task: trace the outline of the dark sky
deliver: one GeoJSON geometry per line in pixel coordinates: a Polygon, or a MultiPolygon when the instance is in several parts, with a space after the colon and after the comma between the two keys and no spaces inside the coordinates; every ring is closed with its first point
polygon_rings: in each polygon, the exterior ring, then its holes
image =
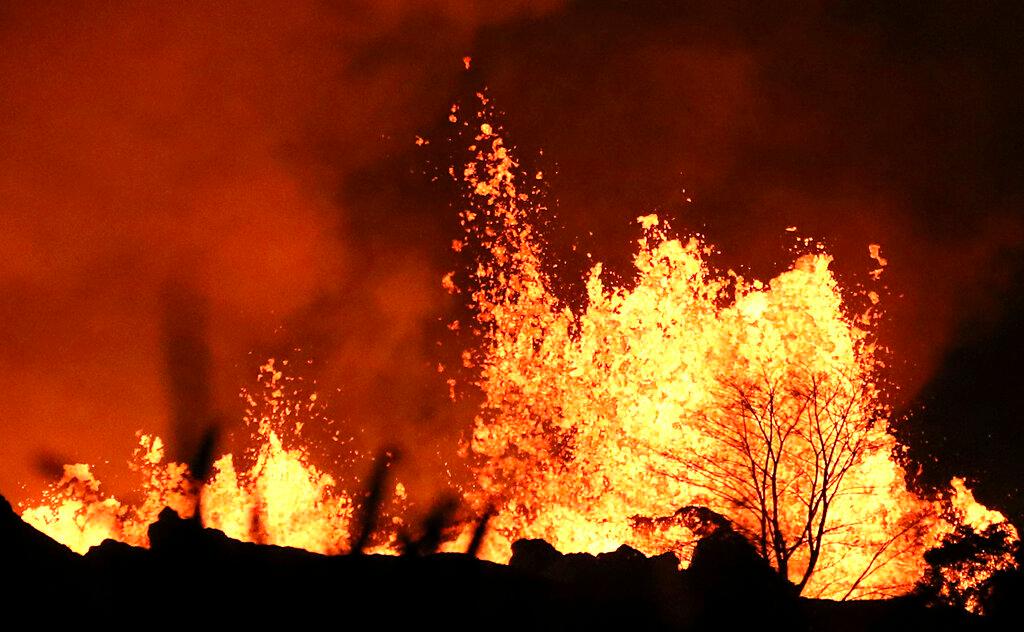
{"type": "Polygon", "coordinates": [[[459,262],[446,247],[456,233],[452,185],[430,180],[445,167],[448,106],[486,85],[523,160],[545,172],[553,212],[546,237],[563,260],[558,277],[569,288],[585,264],[567,248],[575,243],[627,279],[636,215],[657,211],[682,232],[699,231],[723,251],[716,263],[768,277],[791,263],[789,225],[829,245],[839,276],[851,287],[866,281],[868,243],[880,243],[889,262],[881,339],[889,348],[902,432],[931,479],[961,473],[977,480],[983,497],[1024,517],[1015,489],[1021,476],[1019,419],[1022,252],[1022,10],[1017,3],[809,3],[766,8],[759,3],[591,2],[570,3],[340,2],[174,4],[4,3],[0,9],[0,356],[6,370],[0,408],[0,490],[17,501],[42,484],[34,464],[43,451],[73,460],[124,462],[138,429],[168,433],[173,408],[163,345],[167,287],[183,287],[202,304],[212,407],[237,417],[236,393],[268,355],[293,357],[330,397],[337,422],[365,448],[397,441],[419,447],[405,474],[428,488],[472,417],[471,405],[452,406],[435,364],[457,354],[442,326],[458,310],[437,280],[459,262]],[[413,144],[416,134],[433,140],[425,149],[413,144]]]}

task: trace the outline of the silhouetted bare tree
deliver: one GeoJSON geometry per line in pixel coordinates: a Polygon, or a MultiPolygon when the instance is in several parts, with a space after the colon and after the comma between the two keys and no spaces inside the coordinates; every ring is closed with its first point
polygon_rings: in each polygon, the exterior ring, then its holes
{"type": "Polygon", "coordinates": [[[868,455],[888,457],[891,445],[882,424],[874,386],[869,378],[788,366],[772,371],[765,369],[755,378],[721,380],[719,397],[724,406],[704,411],[685,422],[688,431],[700,433],[702,449],[663,455],[682,466],[672,474],[698,489],[709,504],[726,514],[736,527],[777,570],[802,592],[818,567],[826,546],[872,547],[844,594],[851,596],[862,581],[901,552],[901,546],[914,537],[920,518],[894,520],[887,533],[859,540],[860,534],[836,508],[840,497],[871,492],[870,471],[861,466],[868,455]],[[830,541],[828,535],[842,530],[842,537],[830,541]]]}

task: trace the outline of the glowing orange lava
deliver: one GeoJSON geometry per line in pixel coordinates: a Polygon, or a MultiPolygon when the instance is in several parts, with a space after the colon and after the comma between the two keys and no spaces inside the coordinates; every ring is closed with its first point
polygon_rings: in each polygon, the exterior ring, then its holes
{"type": "MultiPolygon", "coordinates": [[[[953,480],[948,493],[929,499],[908,490],[877,376],[882,365],[871,330],[879,315],[877,294],[870,293],[866,312],[851,314],[821,247],[798,258],[789,269],[765,283],[710,267],[711,247],[697,238],[675,239],[657,215],[639,217],[643,231],[634,260],[636,276],[627,287],[608,286],[597,263],[585,281],[586,305],[576,312],[564,307],[543,270],[545,253],[535,230],[540,209],[522,182],[536,183],[542,176],[524,174],[488,114],[483,96],[481,118],[461,121],[454,106],[449,120],[474,134],[468,161],[454,175],[466,183],[470,206],[460,214],[466,234],[452,248],[478,254],[466,277],[450,273],[442,281],[448,290],[468,289],[482,345],[463,359],[477,370],[484,401],[465,451],[477,475],[464,500],[474,509],[496,508],[481,555],[507,562],[513,540],[542,537],[561,551],[605,552],[626,543],[650,555],[673,550],[685,566],[696,540],[695,527],[675,512],[695,504],[723,515],[808,596],[843,599],[898,595],[909,591],[927,572],[924,553],[955,533],[1002,530],[1015,542],[1018,534],[1002,515],[977,503],[963,481],[953,480]]],[[[203,522],[238,539],[294,546],[325,553],[346,552],[355,503],[331,475],[313,466],[304,448],[291,447],[316,405],[316,395],[298,397],[273,359],[260,369],[261,392],[247,396],[255,448],[241,471],[230,453],[219,458],[201,496],[203,522]]],[[[142,435],[133,466],[145,477],[145,501],[134,507],[104,496],[86,464],[70,465],[40,505],[23,510],[23,519],[81,553],[106,538],[147,546],[146,528],[165,505],[186,516],[194,512],[194,485],[183,465],[164,462],[159,438],[142,435]]],[[[1007,554],[949,570],[944,579],[953,587],[975,585],[1012,562],[1007,554]]],[[[869,274],[877,279],[887,262],[873,243],[868,252],[880,267],[869,274]]],[[[380,550],[394,550],[391,527],[380,550]]],[[[469,526],[448,549],[466,542],[469,526]]]]}
{"type": "MultiPolygon", "coordinates": [[[[629,287],[607,287],[598,263],[586,279],[587,306],[577,314],[562,306],[543,271],[544,249],[534,230],[539,210],[518,183],[529,182],[492,123],[478,121],[470,158],[461,172],[469,188],[469,208],[462,215],[467,238],[485,249],[468,283],[485,343],[475,362],[486,399],[469,446],[477,462],[477,489],[469,496],[478,504],[498,507],[485,551],[494,559],[507,560],[511,542],[522,537],[546,539],[561,551],[604,552],[626,543],[650,555],[672,550],[686,563],[697,536],[674,513],[689,504],[706,507],[726,517],[778,569],[810,596],[837,598],[889,596],[908,592],[928,569],[923,554],[962,525],[998,524],[1015,542],[1018,534],[1002,515],[980,506],[960,480],[943,499],[925,499],[908,490],[879,390],[878,371],[882,365],[870,331],[879,314],[875,293],[865,313],[849,314],[830,266],[831,258],[819,248],[770,281],[749,280],[731,271],[717,275],[707,264],[712,249],[698,239],[671,239],[657,216],[638,217],[644,233],[635,256],[635,278],[629,287]]],[[[977,579],[1012,563],[1009,553],[974,570],[977,579]]],[[[870,274],[876,279],[887,262],[873,243],[868,251],[880,267],[870,274]]]]}
{"type": "MultiPolygon", "coordinates": [[[[333,477],[314,466],[305,447],[285,447],[282,437],[293,441],[301,436],[303,424],[318,417],[316,393],[303,396],[272,358],[259,370],[260,389],[255,393],[243,393],[248,406],[246,420],[251,430],[250,466],[238,472],[233,454],[226,454],[214,461],[212,478],[202,487],[201,506],[203,524],[239,540],[296,547],[320,553],[334,554],[346,552],[350,543],[349,529],[354,505],[345,491],[338,488],[333,477]]],[[[99,482],[92,477],[88,464],[65,465],[65,477],[48,491],[43,504],[25,510],[21,517],[40,530],[82,554],[108,537],[139,546],[148,546],[147,529],[166,505],[185,518],[194,515],[196,490],[185,465],[163,462],[163,445],[161,439],[140,434],[140,444],[131,465],[145,477],[143,502],[138,507],[101,494],[99,482]]],[[[394,490],[399,501],[404,500],[404,489],[399,483],[394,490]]],[[[382,550],[389,550],[386,543],[377,546],[382,550]]]]}

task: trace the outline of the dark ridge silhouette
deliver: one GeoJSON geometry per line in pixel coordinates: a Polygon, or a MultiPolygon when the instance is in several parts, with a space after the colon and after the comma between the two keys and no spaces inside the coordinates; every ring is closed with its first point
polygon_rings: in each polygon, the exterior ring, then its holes
{"type": "Polygon", "coordinates": [[[79,557],[67,547],[55,541],[23,521],[4,496],[0,496],[0,550],[3,560],[11,567],[15,568],[20,564],[60,567],[65,564],[75,564],[79,557]]]}
{"type": "Polygon", "coordinates": [[[839,602],[799,598],[743,551],[742,546],[721,527],[698,543],[690,569],[680,571],[672,553],[649,557],[626,546],[605,554],[563,554],[541,539],[514,542],[511,562],[504,566],[456,553],[391,556],[361,554],[326,556],[292,548],[240,542],[165,508],[149,531],[149,550],[107,540],[80,557],[23,522],[0,497],[0,568],[6,580],[0,603],[15,605],[18,612],[43,613],[45,621],[152,621],[156,616],[207,629],[212,625],[261,626],[284,621],[292,627],[323,624],[325,616],[341,625],[368,622],[379,629],[481,629],[552,630],[607,629],[642,630],[731,630],[762,629],[843,631],[850,630],[975,630],[1018,629],[1022,580],[1020,571],[1001,574],[985,604],[994,614],[986,619],[947,607],[930,606],[917,596],[875,601],[839,602]]]}
{"type": "Polygon", "coordinates": [[[45,595],[73,595],[87,575],[81,557],[24,522],[4,497],[0,495],[0,570],[5,588],[0,589],[0,605],[9,604],[20,608],[43,601],[45,595]]]}
{"type": "Polygon", "coordinates": [[[773,569],[765,559],[759,555],[751,542],[736,531],[728,519],[706,508],[689,506],[677,512],[701,538],[695,546],[688,569],[694,590],[705,606],[697,623],[703,626],[725,623],[736,629],[757,626],[767,620],[785,630],[806,630],[808,625],[799,607],[797,587],[773,569]],[[735,608],[735,595],[746,595],[744,608],[735,608]]]}

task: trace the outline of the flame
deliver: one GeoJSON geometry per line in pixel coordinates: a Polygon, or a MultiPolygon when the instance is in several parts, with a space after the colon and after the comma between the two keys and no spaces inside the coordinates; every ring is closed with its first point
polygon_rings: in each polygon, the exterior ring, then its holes
{"type": "MultiPolygon", "coordinates": [[[[335,479],[312,464],[307,446],[287,447],[281,437],[300,440],[303,424],[319,417],[316,393],[303,398],[273,358],[260,368],[258,380],[262,387],[256,394],[242,391],[248,407],[245,420],[252,430],[248,458],[252,465],[238,471],[233,454],[224,454],[214,462],[214,472],[200,494],[203,524],[239,540],[296,547],[329,555],[348,551],[353,513],[353,499],[337,487],[335,479]]],[[[65,466],[65,477],[48,491],[42,504],[26,509],[21,516],[30,524],[81,554],[108,538],[148,547],[147,529],[166,505],[185,518],[194,515],[196,490],[185,465],[164,462],[163,442],[158,438],[142,434],[133,461],[133,468],[145,476],[144,499],[139,506],[123,503],[113,496],[104,496],[88,465],[80,464],[65,466]]],[[[400,500],[405,496],[401,486],[395,491],[400,500]]]]}
{"type": "Polygon", "coordinates": [[[156,520],[159,513],[164,507],[170,507],[184,517],[189,517],[194,513],[193,490],[187,476],[187,466],[175,463],[162,464],[164,457],[164,446],[160,437],[138,433],[139,442],[129,466],[142,475],[144,499],[138,506],[123,503],[113,496],[107,496],[101,490],[101,482],[94,477],[88,464],[65,465],[62,479],[45,492],[42,504],[23,510],[22,517],[26,522],[77,552],[82,553],[106,539],[114,539],[137,546],[148,546],[148,526],[156,520]]]}
{"type": "MultiPolygon", "coordinates": [[[[686,565],[698,535],[675,512],[695,504],[723,515],[808,596],[843,599],[906,594],[927,572],[924,554],[963,524],[975,529],[998,522],[1018,537],[1003,515],[979,506],[956,479],[951,497],[930,500],[908,490],[879,384],[880,354],[870,328],[879,316],[876,293],[866,313],[850,315],[824,249],[799,257],[789,270],[766,282],[711,270],[712,247],[697,238],[674,239],[656,214],[637,218],[643,231],[634,260],[635,276],[629,287],[607,286],[598,263],[585,281],[586,306],[576,314],[563,306],[543,271],[544,248],[535,231],[541,209],[517,186],[528,179],[492,123],[466,124],[478,131],[463,169],[470,206],[462,215],[467,241],[483,248],[468,282],[484,347],[476,359],[485,400],[467,449],[476,460],[477,487],[468,495],[478,505],[499,507],[485,551],[493,560],[507,561],[514,539],[543,538],[562,551],[599,553],[626,543],[650,555],[673,550],[686,565]]],[[[880,268],[888,264],[874,243],[868,249],[880,268]]],[[[997,569],[995,564],[973,570],[978,581],[997,569]]]]}
{"type": "MultiPolygon", "coordinates": [[[[820,247],[796,259],[790,268],[767,282],[712,268],[713,248],[698,237],[676,238],[658,215],[642,215],[632,283],[611,286],[596,263],[585,280],[586,306],[573,313],[554,292],[543,267],[548,258],[535,229],[542,209],[534,200],[542,173],[525,174],[489,116],[487,97],[478,95],[483,106],[476,121],[462,120],[459,106],[451,106],[449,121],[473,132],[468,158],[456,176],[465,183],[470,204],[460,215],[465,236],[452,242],[453,251],[477,257],[464,276],[450,271],[441,282],[450,293],[469,295],[481,348],[463,353],[463,365],[476,370],[484,400],[464,450],[476,477],[464,493],[466,502],[480,512],[495,510],[480,555],[507,562],[513,540],[542,537],[564,552],[606,552],[626,543],[648,554],[675,553],[685,567],[703,530],[683,508],[699,506],[723,516],[808,596],[839,599],[890,596],[909,592],[926,574],[925,552],[964,534],[998,531],[1015,544],[1019,536],[1002,514],[979,504],[961,479],[953,479],[948,492],[932,499],[909,490],[899,460],[879,375],[884,364],[871,329],[880,315],[877,292],[864,313],[852,313],[830,268],[833,259],[820,247]]],[[[244,392],[252,446],[243,460],[227,453],[215,461],[213,475],[202,488],[200,508],[203,523],[240,540],[285,545],[333,555],[347,551],[356,501],[314,463],[302,438],[302,425],[322,421],[316,394],[304,396],[274,359],[260,367],[257,392],[244,392]]],[[[147,547],[147,528],[165,505],[188,517],[195,511],[197,487],[183,464],[165,463],[162,440],[142,433],[131,465],[143,478],[143,502],[129,505],[103,493],[87,464],[70,465],[38,505],[23,510],[24,520],[80,553],[108,538],[147,547]]],[[[1006,550],[942,571],[946,594],[980,585],[992,573],[1013,564],[1006,550]]],[[[401,520],[394,517],[372,550],[394,553],[401,520]]],[[[460,551],[472,538],[469,524],[442,548],[460,551]]],[[[880,267],[869,274],[876,279],[888,262],[873,243],[868,252],[880,267]]],[[[407,500],[400,482],[394,492],[400,506],[407,500]]],[[[453,400],[457,383],[447,380],[453,400]]]]}

